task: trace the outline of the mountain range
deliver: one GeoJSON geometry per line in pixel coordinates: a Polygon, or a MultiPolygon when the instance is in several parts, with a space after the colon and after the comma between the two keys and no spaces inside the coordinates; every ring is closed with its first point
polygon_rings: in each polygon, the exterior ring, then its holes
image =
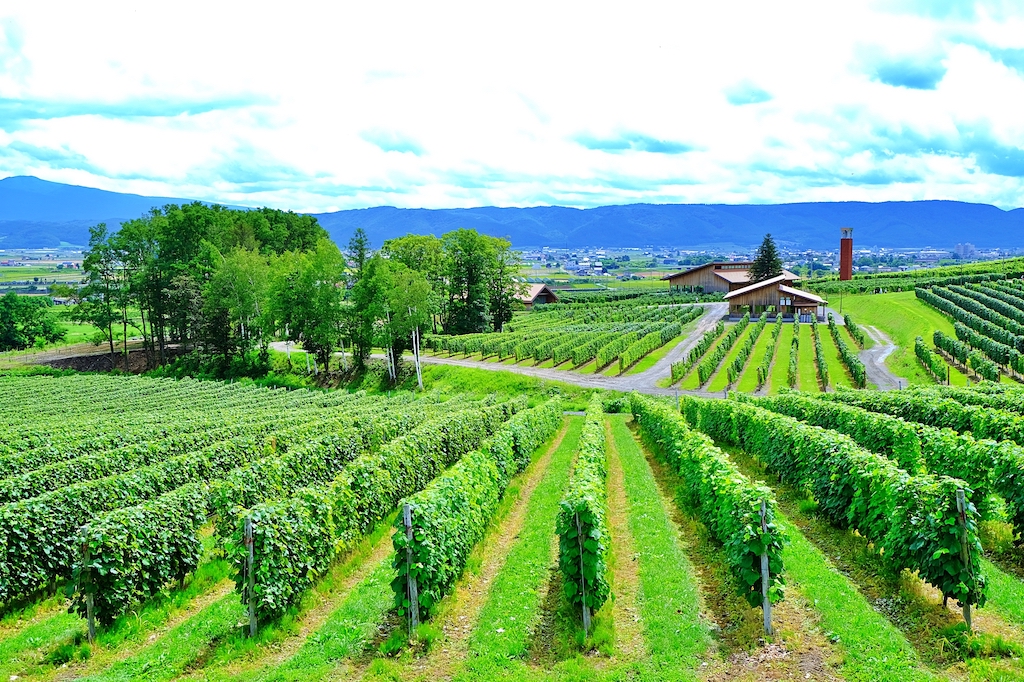
{"type": "MultiPolygon", "coordinates": [[[[1024,248],[1024,207],[1006,211],[991,205],[951,201],[913,201],[905,202],[830,202],[736,205],[712,204],[634,204],[581,209],[565,207],[434,209],[402,209],[389,206],[314,214],[336,242],[344,245],[356,228],[363,227],[375,247],[387,239],[410,233],[438,235],[461,226],[508,239],[518,248],[537,246],[570,247],[593,246],[669,246],[715,248],[746,247],[758,244],[765,233],[771,233],[781,245],[816,249],[837,246],[840,226],[854,227],[854,242],[860,246],[950,248],[958,242],[970,242],[979,247],[1024,248]]],[[[0,179],[0,248],[52,248],[63,244],[85,245],[90,226],[103,221],[112,227],[148,212],[152,206],[187,203],[189,199],[141,196],[51,182],[27,176],[0,179]]]]}

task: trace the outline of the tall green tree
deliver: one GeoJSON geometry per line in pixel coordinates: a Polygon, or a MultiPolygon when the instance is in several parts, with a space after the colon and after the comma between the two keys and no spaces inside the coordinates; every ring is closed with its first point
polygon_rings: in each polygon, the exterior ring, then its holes
{"type": "Polygon", "coordinates": [[[527,286],[517,277],[522,260],[520,253],[512,250],[510,242],[504,239],[489,237],[491,245],[490,270],[487,278],[489,311],[494,331],[501,331],[506,323],[511,321],[515,308],[519,302],[519,297],[526,292],[527,286]]]}
{"type": "Polygon", "coordinates": [[[49,298],[19,296],[13,292],[9,292],[0,299],[0,351],[21,350],[37,344],[54,343],[63,339],[67,332],[57,321],[48,308],[49,298]]]}
{"type": "Polygon", "coordinates": [[[783,274],[782,262],[770,233],[765,235],[749,271],[751,283],[759,282],[783,274]]]}
{"type": "Polygon", "coordinates": [[[114,325],[119,319],[116,304],[118,296],[117,288],[119,283],[118,264],[114,250],[108,241],[109,233],[105,222],[90,228],[89,247],[83,260],[83,269],[86,274],[85,284],[81,292],[81,302],[74,310],[73,317],[76,321],[96,327],[98,331],[97,342],[107,341],[112,364],[114,360],[114,325]]]}
{"type": "Polygon", "coordinates": [[[471,229],[461,229],[445,233],[442,238],[443,254],[442,275],[445,285],[442,312],[442,323],[446,333],[461,334],[487,331],[491,323],[488,296],[488,275],[491,269],[493,254],[492,246],[488,239],[471,229]]]}

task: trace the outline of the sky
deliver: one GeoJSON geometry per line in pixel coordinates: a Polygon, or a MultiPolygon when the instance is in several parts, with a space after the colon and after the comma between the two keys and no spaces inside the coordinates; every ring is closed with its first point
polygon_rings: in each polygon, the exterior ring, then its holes
{"type": "Polygon", "coordinates": [[[423,208],[558,205],[583,207],[630,203],[780,203],[813,201],[949,199],[993,204],[1007,209],[1024,205],[1024,1],[968,2],[941,0],[726,2],[310,2],[84,3],[5,0],[0,6],[0,177],[25,175],[108,190],[317,212],[382,205],[423,208]]]}

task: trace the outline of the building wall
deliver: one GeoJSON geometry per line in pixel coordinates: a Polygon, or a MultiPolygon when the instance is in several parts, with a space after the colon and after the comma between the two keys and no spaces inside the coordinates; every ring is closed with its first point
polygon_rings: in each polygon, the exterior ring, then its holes
{"type": "Polygon", "coordinates": [[[681,274],[669,280],[670,287],[677,287],[687,289],[695,287],[701,287],[703,291],[708,293],[713,292],[728,293],[730,290],[729,283],[721,278],[715,275],[713,268],[709,267],[681,274]]]}

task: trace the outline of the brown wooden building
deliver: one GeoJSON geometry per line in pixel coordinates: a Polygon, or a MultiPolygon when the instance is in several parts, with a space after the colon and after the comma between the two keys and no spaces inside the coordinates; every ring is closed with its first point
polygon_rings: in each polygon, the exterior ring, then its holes
{"type": "MultiPolygon", "coordinates": [[[[726,293],[740,289],[748,285],[750,281],[749,270],[752,262],[714,262],[692,268],[686,271],[665,276],[661,280],[668,280],[671,291],[695,291],[705,293],[726,293]]],[[[800,278],[788,270],[782,270],[787,282],[794,283],[800,278]]]]}
{"type": "Polygon", "coordinates": [[[517,297],[522,304],[527,308],[531,308],[535,304],[544,304],[557,302],[558,298],[550,288],[545,284],[532,284],[524,295],[522,294],[517,297]]]}
{"type": "Polygon", "coordinates": [[[780,313],[786,316],[799,315],[802,321],[810,321],[810,316],[814,315],[820,320],[824,320],[827,301],[811,293],[788,286],[787,276],[783,274],[727,293],[724,298],[729,303],[730,315],[737,316],[749,311],[754,318],[764,313],[771,315],[780,313]]]}

